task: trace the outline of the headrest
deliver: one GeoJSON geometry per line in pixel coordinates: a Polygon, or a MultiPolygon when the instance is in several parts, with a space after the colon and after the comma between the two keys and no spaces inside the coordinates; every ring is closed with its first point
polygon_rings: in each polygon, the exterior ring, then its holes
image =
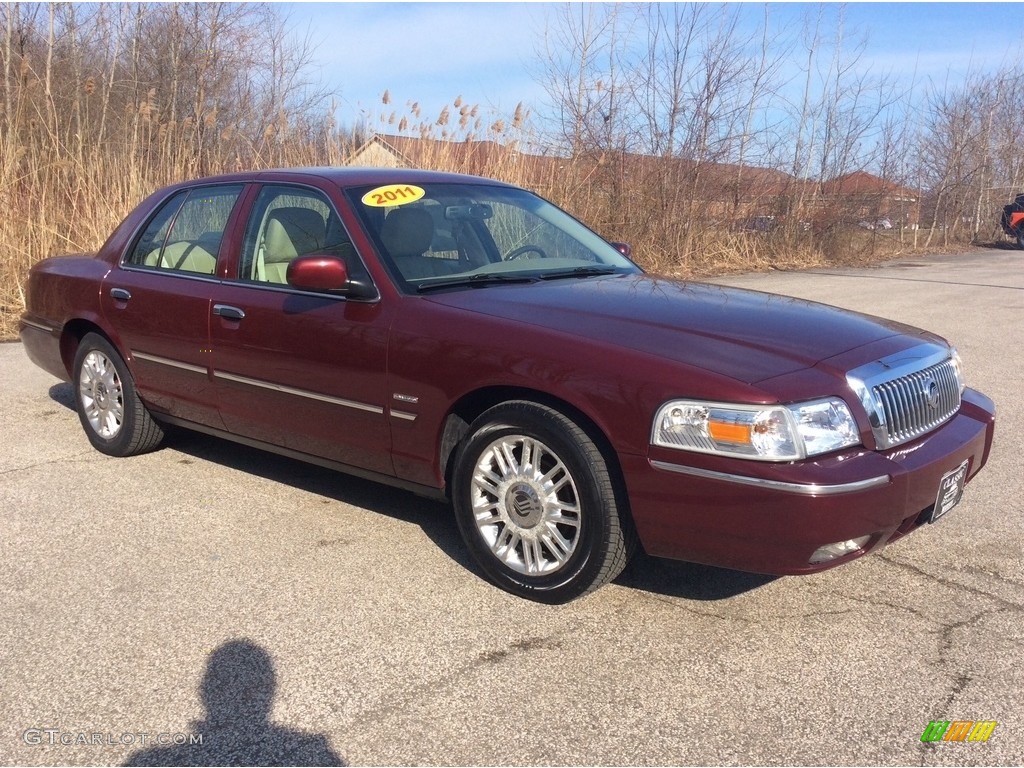
{"type": "Polygon", "coordinates": [[[322,251],[325,242],[326,224],[322,216],[312,209],[295,207],[275,209],[269,214],[265,237],[265,260],[271,263],[275,262],[290,261],[297,256],[322,251]]]}
{"type": "Polygon", "coordinates": [[[381,229],[380,236],[385,247],[392,257],[396,258],[421,255],[430,248],[434,232],[433,220],[429,212],[422,208],[397,208],[389,213],[385,219],[381,229]]]}

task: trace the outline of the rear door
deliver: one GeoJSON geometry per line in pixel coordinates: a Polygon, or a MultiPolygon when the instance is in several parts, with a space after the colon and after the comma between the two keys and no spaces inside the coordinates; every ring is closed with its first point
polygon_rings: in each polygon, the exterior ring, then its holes
{"type": "Polygon", "coordinates": [[[221,414],[227,429],[235,434],[374,472],[393,474],[386,394],[386,358],[389,320],[386,306],[378,300],[350,300],[335,294],[302,291],[286,284],[287,263],[298,256],[317,252],[340,256],[347,261],[349,272],[370,279],[329,197],[321,190],[299,185],[267,184],[261,188],[247,217],[235,278],[217,287],[210,330],[214,380],[221,414]]]}
{"type": "Polygon", "coordinates": [[[137,386],[144,400],[156,411],[201,424],[222,428],[210,372],[209,328],[213,295],[219,282],[216,266],[225,232],[231,227],[244,184],[201,186],[176,192],[161,204],[124,255],[120,264],[109,273],[102,286],[101,305],[121,348],[128,357],[137,386]]]}

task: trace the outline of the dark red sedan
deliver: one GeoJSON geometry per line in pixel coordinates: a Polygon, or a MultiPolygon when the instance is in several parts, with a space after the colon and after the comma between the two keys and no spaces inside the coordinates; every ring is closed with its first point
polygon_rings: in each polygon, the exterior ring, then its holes
{"type": "Polygon", "coordinates": [[[959,357],[945,340],[914,328],[793,298],[648,277],[615,247],[545,200],[516,187],[480,178],[405,170],[303,169],[237,174],[179,184],[152,194],[116,230],[97,254],[47,259],[32,270],[20,332],[34,363],[74,384],[79,414],[89,441],[103,453],[124,457],[158,447],[166,424],[180,425],[452,501],[460,531],[481,568],[495,583],[519,595],[554,603],[574,598],[617,576],[637,539],[649,554],[772,574],[810,573],[857,558],[949,513],[989,456],[995,419],[992,401],[964,385],[959,357]]]}

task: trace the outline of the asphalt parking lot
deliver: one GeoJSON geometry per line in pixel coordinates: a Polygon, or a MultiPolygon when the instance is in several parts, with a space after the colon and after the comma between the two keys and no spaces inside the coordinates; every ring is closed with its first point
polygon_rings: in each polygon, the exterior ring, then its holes
{"type": "Polygon", "coordinates": [[[203,436],[175,433],[161,451],[131,459],[110,459],[91,449],[72,409],[71,389],[30,364],[19,344],[0,344],[0,764],[149,764],[790,764],[987,765],[1024,762],[1024,411],[1024,252],[990,249],[958,257],[915,258],[872,269],[742,275],[717,282],[815,299],[929,328],[954,341],[963,356],[969,384],[992,396],[999,410],[991,462],[950,515],[876,555],[819,575],[775,579],[639,557],[617,582],[577,602],[556,608],[524,602],[487,585],[471,563],[446,507],[400,492],[203,436]],[[995,720],[999,724],[985,743],[921,743],[930,720],[995,720]],[[205,742],[151,749],[156,740],[180,741],[200,733],[205,742]]]}

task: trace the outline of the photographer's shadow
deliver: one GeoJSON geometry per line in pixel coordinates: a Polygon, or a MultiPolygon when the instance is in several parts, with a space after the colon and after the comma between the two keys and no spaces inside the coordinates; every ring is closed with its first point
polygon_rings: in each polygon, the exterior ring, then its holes
{"type": "Polygon", "coordinates": [[[276,676],[272,658],[262,647],[246,640],[235,640],[220,645],[209,659],[200,692],[206,711],[206,720],[194,722],[184,744],[142,750],[131,755],[124,765],[131,766],[219,766],[236,765],[259,766],[341,766],[346,764],[331,748],[325,736],[307,733],[274,725],[269,718],[276,686],[276,676]]]}

